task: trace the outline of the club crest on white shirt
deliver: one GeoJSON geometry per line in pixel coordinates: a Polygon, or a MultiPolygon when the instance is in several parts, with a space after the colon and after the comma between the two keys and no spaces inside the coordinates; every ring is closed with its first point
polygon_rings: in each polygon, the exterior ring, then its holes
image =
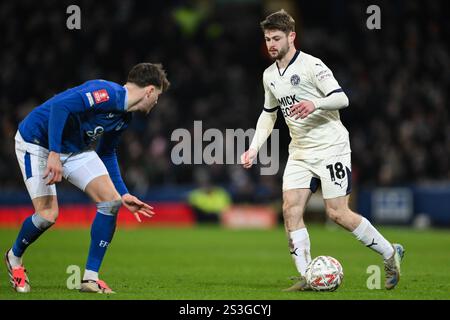
{"type": "Polygon", "coordinates": [[[293,87],[294,86],[298,86],[300,83],[300,77],[296,74],[295,74],[291,76],[290,81],[293,87]]]}

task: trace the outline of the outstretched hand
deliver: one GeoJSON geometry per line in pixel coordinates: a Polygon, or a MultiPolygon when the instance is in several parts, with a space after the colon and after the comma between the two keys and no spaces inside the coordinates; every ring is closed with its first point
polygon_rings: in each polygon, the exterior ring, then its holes
{"type": "Polygon", "coordinates": [[[140,214],[149,218],[153,217],[154,213],[153,208],[147,204],[141,201],[136,197],[129,194],[126,194],[122,196],[122,204],[131,212],[132,212],[138,222],[141,222],[141,219],[139,215],[140,214]]]}

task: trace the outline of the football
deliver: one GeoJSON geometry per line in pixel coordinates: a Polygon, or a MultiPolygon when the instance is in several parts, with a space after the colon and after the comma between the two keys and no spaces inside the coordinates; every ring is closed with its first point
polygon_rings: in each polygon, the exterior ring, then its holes
{"type": "Polygon", "coordinates": [[[311,288],[315,291],[334,291],[339,287],[342,282],[344,275],[342,266],[338,260],[332,257],[328,256],[318,256],[310,262],[306,270],[306,279],[311,288]]]}

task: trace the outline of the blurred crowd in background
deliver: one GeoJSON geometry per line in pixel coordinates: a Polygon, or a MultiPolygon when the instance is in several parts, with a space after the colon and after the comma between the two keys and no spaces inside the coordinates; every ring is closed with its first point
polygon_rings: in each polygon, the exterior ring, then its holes
{"type": "Polygon", "coordinates": [[[304,1],[255,1],[249,0],[219,1],[90,1],[22,0],[0,2],[0,133],[0,179],[2,188],[25,190],[14,150],[14,136],[19,122],[35,107],[56,93],[90,79],[99,78],[124,83],[129,69],[138,62],[162,62],[172,85],[149,116],[136,116],[130,129],[124,134],[118,155],[123,175],[129,190],[142,195],[155,186],[198,185],[206,179],[231,190],[234,202],[264,201],[256,190],[263,187],[275,198],[281,195],[281,182],[290,137],[281,113],[276,125],[280,130],[280,171],[276,176],[260,176],[258,167],[247,171],[236,165],[174,165],[171,160],[171,149],[179,142],[171,140],[171,133],[178,128],[193,129],[194,120],[202,120],[203,129],[254,128],[263,105],[262,72],[272,63],[268,58],[259,22],[269,13],[284,8],[296,19],[297,48],[322,59],[330,68],[350,99],[350,106],[341,111],[341,120],[350,132],[352,152],[353,182],[355,186],[388,186],[450,181],[450,121],[449,117],[450,67],[448,1],[378,1],[381,11],[381,30],[369,30],[366,26],[368,2],[356,0],[304,1]],[[81,30],[66,29],[66,7],[75,3],[81,8],[81,30]]]}

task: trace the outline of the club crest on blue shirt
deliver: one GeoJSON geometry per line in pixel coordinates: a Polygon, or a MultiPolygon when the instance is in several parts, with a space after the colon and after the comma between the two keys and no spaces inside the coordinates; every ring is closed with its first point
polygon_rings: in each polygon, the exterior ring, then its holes
{"type": "Polygon", "coordinates": [[[90,138],[91,141],[95,141],[100,136],[104,133],[104,128],[102,126],[98,126],[93,130],[86,131],[86,135],[90,138]]]}
{"type": "Polygon", "coordinates": [[[294,86],[298,86],[300,83],[300,77],[296,74],[295,74],[291,76],[290,81],[293,87],[294,86]]]}

